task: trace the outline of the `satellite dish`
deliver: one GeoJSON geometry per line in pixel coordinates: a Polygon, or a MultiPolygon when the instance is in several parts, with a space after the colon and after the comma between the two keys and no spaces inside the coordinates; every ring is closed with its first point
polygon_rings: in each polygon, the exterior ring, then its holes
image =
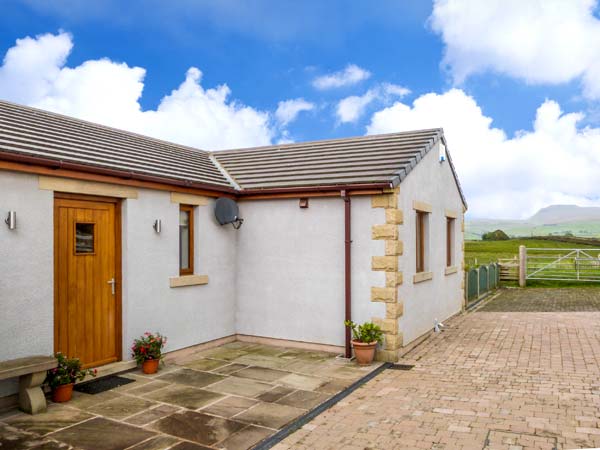
{"type": "Polygon", "coordinates": [[[232,224],[235,229],[239,229],[244,221],[239,216],[239,209],[237,203],[229,198],[225,198],[221,197],[216,200],[215,205],[215,216],[220,225],[232,224]]]}

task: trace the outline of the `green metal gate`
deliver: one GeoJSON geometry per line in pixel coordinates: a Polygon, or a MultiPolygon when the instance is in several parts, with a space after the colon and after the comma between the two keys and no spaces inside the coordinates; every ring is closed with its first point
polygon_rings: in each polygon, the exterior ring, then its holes
{"type": "Polygon", "coordinates": [[[488,268],[485,266],[480,266],[479,271],[479,290],[480,294],[487,292],[489,288],[488,281],[488,268]]]}
{"type": "Polygon", "coordinates": [[[490,264],[488,267],[488,276],[489,288],[492,289],[497,287],[497,276],[498,272],[497,268],[494,264],[490,264]]]}
{"type": "Polygon", "coordinates": [[[478,275],[477,270],[473,268],[467,272],[467,300],[470,301],[478,298],[479,293],[478,284],[478,275]]]}
{"type": "Polygon", "coordinates": [[[466,285],[465,294],[467,302],[468,303],[475,301],[491,290],[497,288],[499,283],[499,268],[497,263],[493,263],[488,265],[484,265],[470,269],[465,273],[466,279],[466,285]]]}

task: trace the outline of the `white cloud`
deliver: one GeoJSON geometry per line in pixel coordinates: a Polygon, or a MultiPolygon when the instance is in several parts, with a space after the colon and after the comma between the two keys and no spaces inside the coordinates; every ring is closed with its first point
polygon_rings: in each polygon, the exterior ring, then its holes
{"type": "Polygon", "coordinates": [[[385,95],[403,97],[411,92],[408,88],[398,85],[390,83],[383,83],[381,86],[382,93],[385,95]]]}
{"type": "Polygon", "coordinates": [[[513,137],[508,137],[502,129],[495,128],[490,117],[485,116],[474,99],[457,88],[442,94],[430,93],[417,98],[410,106],[399,102],[374,114],[366,131],[371,134],[428,128],[443,127],[448,144],[470,207],[470,215],[475,217],[526,218],[541,207],[556,203],[573,203],[581,205],[600,204],[600,196],[597,188],[600,169],[600,128],[576,128],[583,117],[581,113],[563,113],[556,102],[547,100],[538,109],[532,130],[519,132],[513,137]]]}
{"type": "Polygon", "coordinates": [[[313,80],[313,86],[320,90],[324,90],[354,85],[369,78],[372,74],[370,72],[354,64],[349,64],[346,68],[340,71],[318,77],[313,80]]]}
{"type": "Polygon", "coordinates": [[[7,52],[0,70],[0,98],[45,109],[203,149],[217,149],[270,144],[274,134],[269,114],[238,103],[229,99],[230,91],[226,84],[205,90],[201,84],[201,71],[193,67],[189,69],[183,82],[168,95],[163,98],[156,110],[142,111],[139,101],[144,87],[145,69],[105,59],[89,60],[76,67],[65,67],[66,61],[73,46],[72,36],[62,32],[56,35],[47,34],[33,38],[21,39],[7,52]]]}
{"type": "Polygon", "coordinates": [[[388,102],[391,97],[402,97],[410,93],[410,90],[402,86],[389,83],[382,83],[369,90],[361,96],[349,96],[339,101],[336,107],[336,115],[339,123],[348,123],[355,122],[364,114],[367,107],[377,100],[388,102]]]}
{"type": "Polygon", "coordinates": [[[356,122],[363,114],[367,106],[374,101],[377,97],[373,90],[370,90],[361,96],[350,96],[345,98],[338,102],[336,110],[336,114],[340,123],[356,122]]]}
{"type": "Polygon", "coordinates": [[[440,34],[446,46],[444,63],[451,69],[455,82],[462,83],[469,75],[490,70],[533,83],[543,83],[556,84],[581,79],[585,96],[595,99],[600,98],[600,22],[593,13],[597,5],[596,0],[555,0],[533,1],[511,0],[435,0],[430,22],[433,29],[440,34]]]}
{"type": "Polygon", "coordinates": [[[287,125],[295,120],[300,112],[313,110],[315,106],[313,103],[308,102],[302,98],[296,98],[278,102],[278,107],[275,113],[275,116],[278,122],[283,126],[287,125]]]}
{"type": "Polygon", "coordinates": [[[16,45],[6,52],[0,72],[0,93],[3,98],[12,98],[23,103],[28,103],[44,96],[50,91],[55,80],[60,74],[60,69],[64,64],[73,46],[71,36],[65,32],[57,35],[46,34],[35,38],[28,37],[16,40],[16,45]]]}
{"type": "Polygon", "coordinates": [[[289,134],[289,131],[284,129],[281,133],[279,138],[276,143],[279,145],[290,144],[296,142],[291,138],[289,134]]]}

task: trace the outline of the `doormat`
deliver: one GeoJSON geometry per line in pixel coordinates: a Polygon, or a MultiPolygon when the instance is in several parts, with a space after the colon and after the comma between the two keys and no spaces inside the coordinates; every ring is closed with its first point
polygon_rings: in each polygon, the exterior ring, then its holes
{"type": "Polygon", "coordinates": [[[98,379],[75,385],[74,390],[84,393],[93,395],[113,389],[117,387],[125,385],[135,381],[135,380],[114,375],[108,375],[98,379]]]}
{"type": "Polygon", "coordinates": [[[390,366],[389,365],[388,369],[395,370],[410,370],[414,368],[414,365],[408,364],[394,364],[390,366]]]}

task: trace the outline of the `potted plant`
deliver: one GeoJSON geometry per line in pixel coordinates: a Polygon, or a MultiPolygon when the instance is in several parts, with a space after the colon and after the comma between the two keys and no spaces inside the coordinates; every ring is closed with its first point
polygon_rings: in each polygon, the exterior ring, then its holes
{"type": "Polygon", "coordinates": [[[352,321],[345,321],[344,324],[352,330],[353,337],[352,342],[357,363],[362,366],[369,366],[373,361],[377,344],[383,342],[383,333],[380,327],[370,322],[366,322],[362,325],[358,325],[352,321]]]}
{"type": "Polygon", "coordinates": [[[49,385],[52,390],[52,401],[57,403],[62,402],[66,402],[70,400],[72,396],[73,386],[76,381],[82,381],[87,375],[95,377],[97,373],[97,369],[82,369],[82,362],[77,358],[69,358],[59,352],[55,354],[58,364],[56,368],[48,370],[45,382],[49,385]]]}
{"type": "Polygon", "coordinates": [[[158,365],[162,358],[162,350],[167,342],[167,338],[158,333],[153,334],[147,331],[142,337],[134,340],[134,344],[131,348],[132,352],[132,356],[138,364],[141,364],[143,372],[147,374],[151,374],[156,373],[158,369],[158,365]]]}

